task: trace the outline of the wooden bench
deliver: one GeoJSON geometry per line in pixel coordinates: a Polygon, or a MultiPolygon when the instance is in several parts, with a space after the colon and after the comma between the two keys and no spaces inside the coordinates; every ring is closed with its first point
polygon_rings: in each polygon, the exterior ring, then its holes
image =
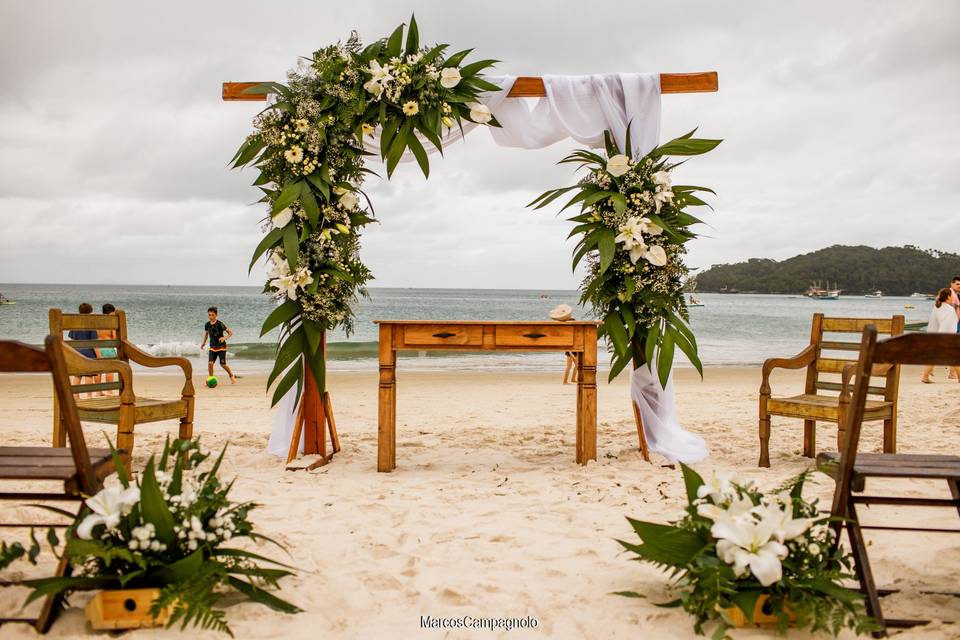
{"type": "MultiPolygon", "coordinates": [[[[80,501],[100,491],[104,478],[117,470],[109,448],[87,448],[69,381],[62,340],[55,336],[47,336],[43,350],[16,342],[0,341],[0,372],[50,372],[53,379],[54,396],[59,404],[61,424],[69,438],[70,449],[45,446],[0,446],[0,479],[3,483],[4,490],[0,491],[0,501],[32,502],[58,500],[80,501]],[[53,483],[61,485],[59,490],[6,490],[7,482],[28,483],[40,482],[43,489],[53,483]]],[[[63,600],[63,595],[47,597],[37,618],[0,618],[0,624],[7,622],[20,622],[33,624],[40,633],[45,633],[51,626],[63,600]]],[[[50,526],[65,527],[69,525],[19,521],[1,522],[0,527],[13,528],[37,526],[45,529],[50,526]]],[[[70,575],[71,568],[64,553],[59,562],[56,576],[70,575]]],[[[127,454],[120,449],[117,456],[121,464],[128,464],[127,454]]],[[[7,586],[11,583],[0,581],[0,585],[7,586]]]]}
{"type": "MultiPolygon", "coordinates": [[[[817,457],[818,467],[837,481],[831,511],[835,547],[839,544],[841,531],[846,527],[861,590],[866,596],[867,611],[881,626],[875,636],[885,636],[888,627],[904,627],[927,624],[928,620],[888,619],[883,615],[880,597],[897,591],[893,589],[878,589],[875,584],[868,556],[868,544],[864,539],[863,530],[911,534],[915,532],[960,533],[960,528],[917,526],[929,522],[929,508],[938,507],[960,514],[960,457],[953,455],[928,454],[858,453],[862,421],[866,419],[871,374],[878,366],[921,365],[940,365],[955,366],[960,364],[960,336],[948,334],[909,334],[877,342],[877,330],[870,326],[863,330],[862,347],[847,417],[845,441],[840,453],[823,453],[817,457]],[[909,491],[909,495],[878,494],[875,486],[869,495],[863,495],[868,481],[884,479],[883,487],[889,486],[891,479],[904,480],[903,488],[909,491]],[[945,481],[946,494],[934,495],[924,494],[917,480],[945,481]],[[885,507],[897,507],[894,524],[882,524],[873,519],[885,507]],[[862,523],[858,511],[858,506],[865,506],[872,522],[862,523]],[[902,510],[907,507],[922,507],[924,511],[914,512],[914,519],[908,519],[902,510]]],[[[920,592],[944,595],[960,595],[939,590],[920,592]]],[[[901,558],[908,563],[912,560],[901,553],[901,558]]]]}
{"type": "MultiPolygon", "coordinates": [[[[816,454],[816,425],[818,421],[838,423],[838,450],[842,447],[845,417],[849,404],[851,388],[850,381],[858,360],[843,356],[860,350],[859,343],[825,338],[825,334],[838,334],[859,333],[868,325],[874,325],[879,333],[894,336],[904,332],[904,317],[899,315],[884,319],[872,319],[827,317],[819,313],[813,315],[810,345],[793,358],[772,358],[764,362],[759,397],[759,432],[760,446],[759,467],[770,467],[769,444],[772,415],[802,419],[804,427],[803,455],[813,458],[816,454]],[[806,369],[804,394],[785,397],[772,397],[770,385],[770,374],[777,368],[790,369],[806,369]]],[[[882,386],[869,385],[868,393],[878,399],[867,400],[864,409],[864,419],[870,421],[883,421],[883,451],[890,454],[896,451],[897,400],[899,383],[899,365],[885,365],[873,368],[872,375],[884,378],[882,386]]]]}
{"type": "MultiPolygon", "coordinates": [[[[62,337],[64,332],[76,330],[108,330],[114,332],[115,338],[91,340],[65,340],[64,345],[65,362],[70,375],[88,377],[109,373],[117,374],[117,381],[74,384],[71,388],[74,394],[107,391],[117,391],[118,395],[76,399],[77,410],[82,421],[117,425],[117,446],[127,451],[132,457],[135,425],[168,420],[179,420],[179,438],[190,439],[193,433],[194,393],[191,362],[183,357],[155,357],[141,350],[128,340],[124,311],[118,309],[114,315],[82,314],[66,314],[57,308],[49,311],[50,333],[62,337]],[[163,400],[137,396],[134,391],[130,362],[150,368],[177,366],[183,370],[184,382],[180,399],[163,400]],[[89,359],[80,354],[74,349],[101,349],[116,348],[116,358],[89,359]]],[[[65,434],[59,405],[55,398],[53,433],[53,446],[61,447],[65,445],[65,434]]]]}

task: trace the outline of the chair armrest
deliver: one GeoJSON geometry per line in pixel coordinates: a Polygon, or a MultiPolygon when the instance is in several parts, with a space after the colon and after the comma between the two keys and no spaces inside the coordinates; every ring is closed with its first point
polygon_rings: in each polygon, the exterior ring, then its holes
{"type": "Polygon", "coordinates": [[[120,396],[125,401],[133,402],[134,397],[132,379],[132,370],[128,363],[119,360],[105,359],[91,359],[83,355],[68,345],[64,344],[63,349],[64,360],[69,374],[74,375],[109,373],[117,373],[121,383],[120,396]]]}
{"type": "Polygon", "coordinates": [[[187,396],[194,396],[194,390],[192,384],[192,365],[188,359],[174,356],[160,357],[154,356],[140,349],[130,342],[126,340],[122,341],[123,353],[132,361],[140,365],[152,368],[156,368],[168,366],[177,366],[181,368],[185,377],[185,386],[184,384],[182,395],[187,396]]]}
{"type": "Polygon", "coordinates": [[[769,378],[773,371],[778,368],[789,369],[802,369],[814,362],[816,354],[816,350],[814,345],[810,345],[798,354],[790,358],[771,358],[766,360],[763,365],[762,372],[762,381],[760,391],[763,394],[770,394],[769,378]]]}

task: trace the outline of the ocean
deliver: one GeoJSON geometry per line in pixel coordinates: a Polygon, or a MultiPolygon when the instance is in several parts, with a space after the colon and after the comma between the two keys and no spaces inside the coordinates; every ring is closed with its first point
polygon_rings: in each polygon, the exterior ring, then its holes
{"type": "MultiPolygon", "coordinates": [[[[126,311],[130,339],[155,355],[185,355],[199,365],[206,362],[199,348],[208,306],[219,306],[221,319],[235,332],[228,351],[240,372],[268,371],[274,354],[273,334],[260,338],[260,325],[274,304],[255,287],[203,287],[187,286],[0,284],[0,292],[17,304],[0,306],[0,338],[39,344],[47,332],[49,308],[75,310],[80,302],[90,302],[97,309],[107,301],[126,311]]],[[[704,366],[758,366],[766,357],[794,355],[808,343],[811,316],[814,312],[851,317],[880,317],[904,314],[908,323],[927,320],[932,303],[923,299],[888,297],[873,299],[849,296],[834,300],[811,300],[801,296],[734,294],[696,294],[704,306],[689,309],[704,366]]],[[[329,335],[328,365],[331,370],[376,369],[377,335],[374,319],[415,319],[546,320],[551,309],[562,302],[573,306],[578,319],[590,318],[588,311],[577,307],[578,292],[548,290],[424,289],[373,288],[370,297],[359,304],[355,333],[349,336],[337,331],[329,335]]],[[[435,370],[454,369],[503,369],[552,372],[563,367],[561,353],[475,353],[421,352],[402,356],[404,368],[435,370]]],[[[690,366],[679,355],[677,366],[690,366]]],[[[608,360],[600,355],[601,369],[608,360]]]]}

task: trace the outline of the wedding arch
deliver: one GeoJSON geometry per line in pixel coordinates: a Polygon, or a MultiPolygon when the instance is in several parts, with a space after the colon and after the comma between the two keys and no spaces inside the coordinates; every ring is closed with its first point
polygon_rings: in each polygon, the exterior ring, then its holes
{"type": "Polygon", "coordinates": [[[448,45],[421,46],[415,17],[407,28],[403,23],[388,36],[364,47],[354,32],[347,41],[320,49],[289,72],[287,82],[224,82],[224,101],[269,101],[231,161],[234,167],[254,166],[261,173],[253,184],[263,192],[265,235],[255,250],[249,268],[265,255],[269,265],[265,290],[279,304],[263,323],[261,336],[279,327],[277,356],[267,384],[274,387],[273,406],[286,396],[297,426],[290,452],[318,453],[325,462],[327,422],[334,418],[325,385],[325,335],[332,328],[352,329],[353,308],[371,274],[359,258],[359,230],[374,220],[374,206],[361,188],[366,175],[378,175],[364,165],[364,157],[377,154],[385,162],[388,179],[403,160],[414,160],[429,177],[429,156],[480,126],[488,127],[499,145],[538,149],[569,137],[606,155],[580,149],[562,160],[590,170],[586,177],[573,186],[546,192],[529,204],[540,209],[568,192],[575,192],[565,206],[581,205],[571,236],[579,235],[573,266],[587,259],[587,276],[581,287],[581,302],[591,304],[612,347],[611,380],[632,363],[631,393],[642,448],[685,462],[706,456],[704,441],[678,427],[669,376],[675,349],[680,349],[701,370],[695,338],[689,327],[683,292],[685,242],[697,236],[689,228],[700,221],[684,209],[707,204],[694,194],[709,188],[671,185],[669,157],[698,155],[713,149],[721,141],[693,138],[693,132],[658,147],[661,93],[716,92],[717,72],[678,74],[629,73],[585,76],[512,77],[483,75],[497,60],[464,63],[472,49],[446,55],[448,45]],[[541,98],[532,109],[525,101],[509,98],[541,98]]]}

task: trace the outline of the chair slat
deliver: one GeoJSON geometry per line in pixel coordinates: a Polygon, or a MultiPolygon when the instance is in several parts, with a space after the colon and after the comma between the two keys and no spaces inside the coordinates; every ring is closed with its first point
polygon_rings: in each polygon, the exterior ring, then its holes
{"type": "Polygon", "coordinates": [[[832,358],[818,358],[816,364],[816,368],[818,372],[835,373],[842,373],[846,366],[856,364],[856,360],[832,358]]]}
{"type": "Polygon", "coordinates": [[[831,350],[850,351],[859,352],[860,348],[859,343],[836,341],[821,341],[820,346],[822,350],[831,350]]]}
{"type": "Polygon", "coordinates": [[[86,314],[61,314],[62,323],[61,327],[63,331],[76,330],[91,330],[95,329],[114,330],[119,330],[119,321],[118,316],[114,315],[86,314]]]}
{"type": "MultiPolygon", "coordinates": [[[[842,383],[819,381],[815,383],[815,387],[819,390],[834,391],[838,392],[842,391],[842,383]]],[[[868,386],[868,393],[870,394],[884,396],[886,391],[884,387],[874,386],[868,386]]]]}
{"type": "Polygon", "coordinates": [[[122,389],[122,383],[118,381],[114,382],[81,384],[71,386],[71,391],[76,394],[98,391],[117,390],[122,389]]]}
{"type": "Polygon", "coordinates": [[[850,333],[860,333],[866,326],[871,324],[875,326],[878,333],[887,334],[892,333],[893,327],[893,322],[891,318],[881,319],[847,318],[824,317],[822,321],[822,331],[827,332],[850,333]]]}
{"type": "Polygon", "coordinates": [[[120,347],[120,341],[115,339],[81,340],[77,340],[65,339],[64,342],[76,350],[83,349],[116,348],[120,347]]]}

